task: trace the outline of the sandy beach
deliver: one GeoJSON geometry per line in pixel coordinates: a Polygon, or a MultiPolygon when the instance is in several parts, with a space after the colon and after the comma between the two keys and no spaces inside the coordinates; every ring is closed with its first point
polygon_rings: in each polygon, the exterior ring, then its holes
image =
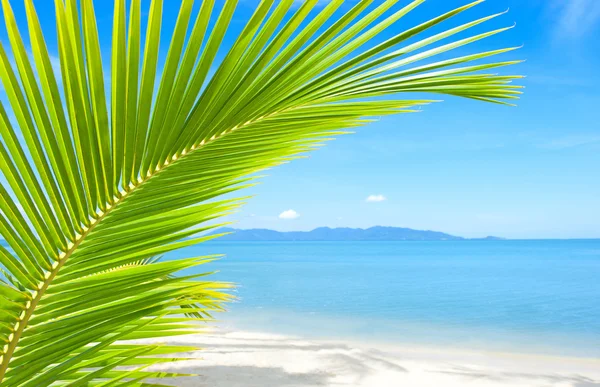
{"type": "Polygon", "coordinates": [[[460,349],[406,346],[355,342],[333,342],[262,333],[237,331],[223,332],[216,331],[203,335],[194,335],[169,339],[170,344],[197,345],[205,350],[184,354],[195,359],[154,366],[153,370],[174,371],[201,375],[177,379],[174,384],[178,386],[235,387],[309,387],[316,386],[339,387],[343,386],[364,387],[476,386],[487,387],[511,386],[516,387],[589,387],[600,386],[600,359],[573,358],[538,355],[476,351],[460,349]]]}

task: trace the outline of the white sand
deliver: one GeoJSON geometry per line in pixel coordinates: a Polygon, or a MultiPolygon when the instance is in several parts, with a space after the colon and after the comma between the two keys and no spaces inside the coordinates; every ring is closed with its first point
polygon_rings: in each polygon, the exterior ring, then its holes
{"type": "Polygon", "coordinates": [[[181,378],[173,383],[179,386],[234,387],[304,387],[321,386],[340,387],[344,386],[361,387],[403,387],[438,386],[447,387],[470,386],[493,387],[506,386],[529,387],[600,387],[600,359],[563,358],[558,357],[419,347],[376,345],[308,340],[285,336],[245,332],[224,332],[205,335],[197,335],[174,338],[169,343],[201,346],[205,350],[186,354],[199,359],[154,366],[152,370],[164,370],[200,374],[201,376],[181,378]]]}

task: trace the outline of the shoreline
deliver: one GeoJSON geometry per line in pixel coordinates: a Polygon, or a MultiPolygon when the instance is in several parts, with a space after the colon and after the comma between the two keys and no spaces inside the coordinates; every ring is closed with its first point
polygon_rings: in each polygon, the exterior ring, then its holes
{"type": "Polygon", "coordinates": [[[318,312],[300,312],[283,309],[263,308],[239,308],[235,305],[223,316],[219,316],[217,326],[221,331],[264,332],[292,337],[299,337],[309,340],[351,343],[361,346],[366,343],[377,348],[395,348],[399,347],[445,349],[455,352],[466,352],[478,351],[530,355],[546,355],[564,358],[600,358],[600,336],[577,333],[539,330],[519,330],[454,322],[445,324],[420,321],[400,320],[382,317],[374,317],[370,315],[366,318],[339,314],[325,314],[318,312]]]}
{"type": "Polygon", "coordinates": [[[426,386],[529,387],[600,387],[600,359],[565,357],[550,355],[542,355],[395,344],[381,345],[355,340],[322,340],[252,331],[233,331],[213,330],[204,334],[176,337],[161,341],[170,344],[196,345],[205,349],[183,355],[195,359],[153,366],[151,370],[200,374],[196,376],[174,379],[173,384],[182,387],[201,386],[212,387],[310,387],[316,386],[335,387],[414,387],[426,386]]]}

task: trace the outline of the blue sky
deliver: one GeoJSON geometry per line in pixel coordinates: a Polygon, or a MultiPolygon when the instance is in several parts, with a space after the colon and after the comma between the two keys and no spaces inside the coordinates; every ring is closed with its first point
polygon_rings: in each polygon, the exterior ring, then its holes
{"type": "MultiPolygon", "coordinates": [[[[240,228],[264,227],[280,230],[306,230],[321,226],[369,227],[375,224],[437,230],[469,237],[496,235],[514,238],[600,238],[600,182],[597,171],[600,164],[600,76],[596,71],[600,66],[600,0],[489,0],[445,25],[450,26],[510,8],[509,13],[485,25],[477,31],[515,24],[514,29],[455,53],[459,54],[524,44],[522,49],[501,59],[528,59],[525,63],[503,72],[528,75],[522,82],[528,88],[518,107],[513,108],[449,98],[442,103],[426,106],[421,113],[388,117],[358,130],[356,134],[340,138],[309,157],[270,171],[261,185],[244,192],[256,195],[234,218],[240,228]]],[[[385,33],[384,38],[450,9],[468,3],[464,0],[429,0],[385,33]]],[[[96,1],[106,67],[110,56],[110,23],[112,15],[112,1],[96,1]]],[[[49,47],[55,50],[53,12],[50,0],[36,1],[47,34],[49,47]]],[[[241,1],[228,36],[229,43],[242,26],[256,1],[241,1]]],[[[177,1],[166,1],[166,30],[173,24],[177,1]]],[[[25,22],[20,0],[12,1],[19,21],[25,22]]],[[[2,28],[0,38],[6,43],[6,33],[2,28]]]]}

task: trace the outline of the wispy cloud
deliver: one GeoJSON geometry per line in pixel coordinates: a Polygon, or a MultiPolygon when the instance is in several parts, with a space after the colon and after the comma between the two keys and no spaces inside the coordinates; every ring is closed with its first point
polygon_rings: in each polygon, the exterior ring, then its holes
{"type": "Polygon", "coordinates": [[[527,82],[542,85],[556,87],[594,87],[590,80],[584,77],[577,77],[577,75],[551,75],[535,74],[527,77],[527,82]]]}
{"type": "Polygon", "coordinates": [[[58,83],[62,82],[62,74],[60,61],[59,57],[51,54],[50,57],[50,62],[55,75],[58,83]]]}
{"type": "Polygon", "coordinates": [[[382,202],[388,199],[383,195],[381,194],[371,194],[373,195],[369,195],[366,199],[366,202],[382,202]]]}
{"type": "Polygon", "coordinates": [[[292,209],[288,209],[290,210],[283,211],[279,216],[280,220],[281,219],[289,220],[296,219],[301,216],[300,215],[299,213],[292,209]]]}
{"type": "Polygon", "coordinates": [[[579,37],[591,31],[600,25],[600,1],[596,0],[554,0],[549,3],[556,14],[558,18],[558,34],[562,37],[579,37]]]}
{"type": "Polygon", "coordinates": [[[542,143],[538,144],[538,148],[553,150],[558,150],[576,147],[593,144],[600,143],[600,135],[570,135],[568,136],[561,137],[542,143]]]}

